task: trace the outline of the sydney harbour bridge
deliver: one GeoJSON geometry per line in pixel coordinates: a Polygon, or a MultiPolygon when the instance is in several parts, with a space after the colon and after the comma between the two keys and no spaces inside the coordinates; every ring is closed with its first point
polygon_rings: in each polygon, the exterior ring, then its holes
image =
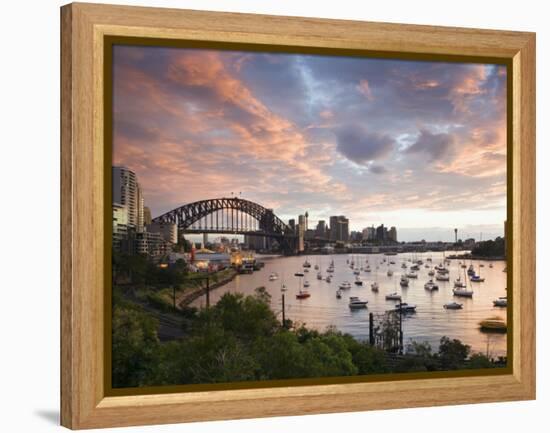
{"type": "Polygon", "coordinates": [[[178,234],[206,234],[210,233],[221,234],[234,234],[252,236],[260,236],[271,239],[275,239],[279,244],[282,251],[286,254],[295,254],[297,250],[297,236],[294,230],[275,215],[273,211],[251,201],[236,197],[203,200],[183,205],[153,219],[153,223],[176,224],[178,229],[178,234]]]}

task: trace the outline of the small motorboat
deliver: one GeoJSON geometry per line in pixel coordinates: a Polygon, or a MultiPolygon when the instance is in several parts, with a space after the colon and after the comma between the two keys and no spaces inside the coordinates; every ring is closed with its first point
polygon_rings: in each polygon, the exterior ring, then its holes
{"type": "Polygon", "coordinates": [[[500,297],[492,302],[495,307],[507,307],[507,297],[500,297]]]}
{"type": "Polygon", "coordinates": [[[307,258],[306,261],[303,263],[303,267],[306,268],[310,268],[311,266],[312,265],[308,262],[307,258]]]}
{"type": "Polygon", "coordinates": [[[304,268],[303,272],[305,273],[309,273],[309,269],[308,268],[304,268]]]}
{"type": "Polygon", "coordinates": [[[319,270],[319,265],[316,264],[314,267],[315,270],[319,270]]]}
{"type": "Polygon", "coordinates": [[[323,278],[322,273],[320,272],[317,273],[317,278],[318,280],[322,280],[323,278]]]}
{"type": "Polygon", "coordinates": [[[342,297],[342,292],[341,290],[337,290],[336,293],[336,297],[337,299],[341,299],[342,297]]]}
{"type": "Polygon", "coordinates": [[[507,325],[505,321],[501,318],[496,316],[480,321],[479,326],[481,331],[487,332],[506,333],[507,331],[507,325]]]}
{"type": "Polygon", "coordinates": [[[325,279],[326,282],[329,283],[331,282],[332,278],[329,274],[325,279]]]}
{"type": "Polygon", "coordinates": [[[379,288],[379,286],[377,282],[373,282],[371,285],[371,290],[374,292],[378,292],[379,288]]]}
{"type": "Polygon", "coordinates": [[[393,272],[390,268],[387,272],[387,276],[389,277],[393,276],[393,272]]]}
{"type": "Polygon", "coordinates": [[[360,275],[360,271],[359,269],[355,269],[353,273],[355,275],[360,275]]]}
{"type": "Polygon", "coordinates": [[[346,290],[351,288],[351,284],[347,281],[345,281],[339,285],[339,288],[342,290],[346,290]]]}
{"type": "Polygon", "coordinates": [[[412,271],[419,271],[420,269],[418,265],[416,264],[410,267],[411,272],[412,271]]]}
{"type": "Polygon", "coordinates": [[[461,268],[466,269],[467,267],[467,265],[466,264],[462,264],[461,267],[461,268]]]}
{"type": "Polygon", "coordinates": [[[304,287],[308,287],[310,286],[310,282],[306,280],[305,280],[303,284],[304,287]]]}
{"type": "Polygon", "coordinates": [[[355,279],[354,284],[360,286],[364,285],[363,284],[363,282],[359,276],[358,275],[355,279]]]}
{"type": "Polygon", "coordinates": [[[449,281],[450,279],[448,274],[442,274],[438,273],[435,278],[436,278],[437,281],[449,281]]]}
{"type": "Polygon", "coordinates": [[[330,268],[327,268],[326,272],[328,273],[332,273],[334,272],[334,268],[332,267],[328,267],[330,268]]]}
{"type": "Polygon", "coordinates": [[[296,298],[299,299],[305,299],[310,297],[311,296],[309,292],[305,290],[300,290],[298,294],[296,294],[296,298]]]}
{"type": "Polygon", "coordinates": [[[480,277],[482,276],[475,275],[471,275],[470,277],[470,281],[473,282],[484,282],[485,280],[485,278],[480,277]]]}
{"type": "Polygon", "coordinates": [[[304,273],[302,272],[297,272],[293,275],[299,277],[303,277],[304,275],[304,273]]]}
{"type": "Polygon", "coordinates": [[[400,281],[400,285],[403,287],[408,287],[409,283],[409,281],[407,277],[405,276],[401,276],[400,281]]]}
{"type": "Polygon", "coordinates": [[[412,304],[404,303],[399,302],[401,303],[399,303],[395,305],[395,309],[396,311],[400,311],[403,313],[411,313],[416,312],[416,305],[412,304]]]}
{"type": "Polygon", "coordinates": [[[428,274],[429,276],[433,276],[435,275],[435,271],[433,269],[429,271],[428,274]]]}
{"type": "Polygon", "coordinates": [[[433,282],[434,281],[430,279],[426,284],[425,282],[424,288],[427,290],[433,291],[439,289],[438,285],[433,282]]]}
{"type": "Polygon", "coordinates": [[[491,262],[489,265],[489,268],[493,268],[493,264],[491,262]]]}
{"type": "Polygon", "coordinates": [[[361,300],[357,297],[354,296],[349,298],[349,304],[348,304],[350,309],[362,309],[367,308],[368,301],[365,301],[361,300]]]}
{"type": "Polygon", "coordinates": [[[463,308],[463,304],[462,304],[455,302],[450,302],[445,304],[442,306],[446,309],[455,310],[461,309],[463,308]]]}
{"type": "Polygon", "coordinates": [[[395,292],[394,293],[388,294],[385,297],[386,300],[396,300],[401,301],[402,298],[401,295],[395,292]]]}
{"type": "Polygon", "coordinates": [[[407,278],[411,278],[414,279],[418,278],[418,275],[413,271],[409,272],[406,275],[407,278]]]}
{"type": "Polygon", "coordinates": [[[274,272],[269,275],[269,281],[274,281],[278,279],[278,275],[274,272]]]}
{"type": "Polygon", "coordinates": [[[471,298],[472,297],[474,292],[472,290],[468,290],[465,288],[454,288],[453,291],[453,295],[456,296],[463,297],[467,297],[471,298]]]}

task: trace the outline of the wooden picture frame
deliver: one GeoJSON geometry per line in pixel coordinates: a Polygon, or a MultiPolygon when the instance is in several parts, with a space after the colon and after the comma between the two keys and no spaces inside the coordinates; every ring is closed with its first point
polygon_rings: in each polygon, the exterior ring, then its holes
{"type": "Polygon", "coordinates": [[[531,33],[271,16],[76,3],[61,7],[61,216],[61,425],[75,429],[274,416],[533,399],[535,395],[535,35],[531,33]],[[285,47],[293,49],[375,52],[380,55],[430,59],[458,56],[464,59],[491,58],[504,62],[509,66],[508,167],[508,265],[511,270],[509,296],[513,302],[511,364],[505,374],[432,377],[380,378],[376,381],[217,390],[139,395],[109,395],[105,382],[105,354],[103,350],[106,337],[105,316],[110,300],[104,292],[105,275],[111,263],[105,259],[104,226],[110,223],[103,213],[107,184],[104,173],[111,168],[105,164],[104,71],[106,37],[131,37],[254,45],[261,47],[285,47]]]}

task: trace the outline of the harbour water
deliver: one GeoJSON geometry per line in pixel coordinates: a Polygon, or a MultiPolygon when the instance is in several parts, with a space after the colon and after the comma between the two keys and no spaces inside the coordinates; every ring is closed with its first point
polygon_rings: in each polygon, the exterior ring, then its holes
{"type": "MultiPolygon", "coordinates": [[[[264,286],[272,296],[272,309],[280,316],[282,304],[281,299],[281,284],[285,284],[285,309],[287,318],[304,323],[308,327],[323,330],[332,325],[341,331],[360,339],[368,339],[369,325],[369,312],[380,314],[395,307],[396,301],[386,300],[384,295],[395,292],[402,294],[402,302],[417,305],[416,314],[403,315],[404,345],[412,340],[430,343],[435,352],[438,348],[440,337],[445,336],[458,339],[471,346],[473,352],[479,352],[493,356],[506,356],[507,334],[484,333],[479,330],[479,321],[497,315],[506,321],[506,308],[493,307],[493,300],[506,295],[507,275],[505,271],[506,261],[466,261],[467,266],[471,264],[486,281],[479,283],[467,283],[475,293],[472,298],[455,297],[452,292],[454,280],[460,275],[464,282],[464,270],[457,260],[451,260],[448,266],[450,282],[436,281],[440,290],[428,291],[423,286],[431,278],[425,265],[432,267],[443,262],[444,252],[429,252],[425,253],[405,253],[392,256],[377,254],[346,254],[311,256],[306,258],[312,265],[302,279],[293,275],[302,270],[306,256],[276,257],[257,257],[266,264],[262,269],[251,274],[241,274],[227,284],[211,292],[210,297],[212,303],[216,303],[225,292],[252,294],[257,287],[264,286]],[[408,270],[401,267],[404,262],[410,268],[412,259],[423,261],[416,279],[409,279],[409,287],[400,287],[399,278],[408,270]],[[362,286],[354,285],[355,277],[349,264],[353,259],[359,267],[370,266],[371,272],[361,271],[360,278],[364,281],[362,286]],[[368,301],[368,309],[349,310],[348,299],[352,295],[368,301]],[[301,285],[306,279],[310,284],[308,289],[312,297],[303,300],[295,299],[301,285]],[[337,299],[335,293],[343,281],[350,281],[352,288],[343,292],[341,299],[337,299]],[[442,305],[453,301],[463,304],[463,310],[445,310],[442,305]],[[334,270],[331,283],[325,282],[330,262],[334,260],[334,270]],[[379,285],[378,293],[371,291],[371,284],[375,280],[379,285]],[[315,265],[319,266],[324,280],[318,280],[315,265]],[[269,275],[274,272],[280,277],[274,281],[269,281],[269,275]],[[393,269],[393,276],[387,276],[388,269],[393,269]]],[[[193,306],[205,305],[205,297],[195,300],[193,306]]]]}

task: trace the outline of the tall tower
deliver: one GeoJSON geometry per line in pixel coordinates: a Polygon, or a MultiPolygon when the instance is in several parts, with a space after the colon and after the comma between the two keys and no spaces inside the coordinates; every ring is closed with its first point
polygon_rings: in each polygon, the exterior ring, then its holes
{"type": "Polygon", "coordinates": [[[307,233],[308,227],[308,213],[306,210],[305,215],[305,230],[307,233]]]}
{"type": "Polygon", "coordinates": [[[112,168],[112,202],[120,204],[126,209],[128,225],[134,228],[140,232],[144,224],[143,195],[137,177],[134,172],[124,167],[115,167],[112,168]]]}
{"type": "Polygon", "coordinates": [[[455,245],[458,241],[457,234],[458,229],[457,231],[457,228],[454,229],[455,237],[455,245]]]}

